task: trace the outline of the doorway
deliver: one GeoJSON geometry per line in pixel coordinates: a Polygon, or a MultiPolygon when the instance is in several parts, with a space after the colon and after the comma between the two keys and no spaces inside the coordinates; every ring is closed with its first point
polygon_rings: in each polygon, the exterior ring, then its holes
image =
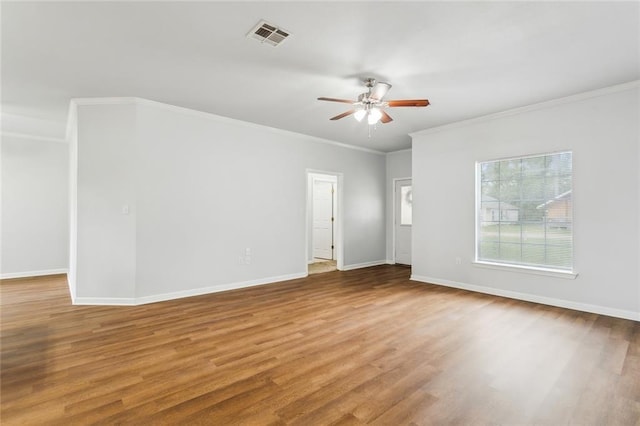
{"type": "Polygon", "coordinates": [[[408,178],[402,179],[394,179],[394,260],[395,264],[411,265],[412,227],[412,180],[408,178]]]}
{"type": "Polygon", "coordinates": [[[335,174],[308,171],[307,176],[308,182],[307,217],[308,221],[307,232],[308,239],[307,250],[308,274],[333,271],[342,268],[341,255],[341,222],[339,218],[340,205],[339,201],[340,195],[341,175],[335,174]]]}

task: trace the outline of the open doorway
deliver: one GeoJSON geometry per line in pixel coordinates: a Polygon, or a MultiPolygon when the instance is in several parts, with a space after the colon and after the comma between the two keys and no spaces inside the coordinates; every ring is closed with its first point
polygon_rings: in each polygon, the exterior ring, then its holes
{"type": "Polygon", "coordinates": [[[323,172],[307,171],[308,186],[307,209],[307,235],[308,239],[307,252],[308,273],[311,274],[334,271],[342,268],[341,229],[340,211],[341,175],[323,172]]]}

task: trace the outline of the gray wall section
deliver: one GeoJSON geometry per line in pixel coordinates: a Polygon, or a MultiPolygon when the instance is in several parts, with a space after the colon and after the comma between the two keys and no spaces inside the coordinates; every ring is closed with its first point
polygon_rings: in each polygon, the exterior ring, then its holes
{"type": "Polygon", "coordinates": [[[182,292],[306,273],[306,217],[307,169],[333,171],[344,175],[343,212],[344,266],[385,261],[385,155],[323,143],[311,137],[145,102],[128,105],[80,105],[78,116],[78,255],[77,296],[86,298],[127,299],[182,292]],[[247,248],[251,249],[251,264],[241,264],[239,260],[247,248]],[[129,215],[121,214],[124,205],[129,206],[129,215]]]}
{"type": "Polygon", "coordinates": [[[579,309],[595,306],[622,315],[640,313],[640,283],[638,267],[640,232],[639,165],[639,91],[637,87],[552,103],[523,111],[421,132],[413,136],[414,223],[413,228],[413,275],[429,281],[475,286],[486,291],[512,292],[534,296],[539,300],[559,301],[579,309]],[[475,162],[480,161],[560,151],[573,150],[574,184],[574,267],[579,276],[574,280],[530,274],[515,270],[497,270],[482,268],[473,264],[475,241],[475,162]],[[461,264],[456,263],[457,256],[463,260],[461,264]]]}
{"type": "Polygon", "coordinates": [[[1,146],[1,191],[2,195],[0,272],[3,277],[35,275],[50,272],[64,272],[68,267],[69,222],[68,217],[68,147],[67,143],[43,140],[36,137],[3,135],[1,146]]]}

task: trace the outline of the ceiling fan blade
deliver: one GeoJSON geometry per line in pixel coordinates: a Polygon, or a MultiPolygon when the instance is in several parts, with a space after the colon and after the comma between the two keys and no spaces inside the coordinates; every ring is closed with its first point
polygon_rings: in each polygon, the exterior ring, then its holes
{"type": "Polygon", "coordinates": [[[387,123],[393,121],[393,118],[388,115],[384,110],[380,110],[380,111],[382,115],[380,120],[381,122],[386,124],[387,123]]]}
{"type": "Polygon", "coordinates": [[[317,100],[327,101],[336,102],[347,103],[352,104],[355,102],[351,100],[332,98],[322,97],[318,97],[317,100]]]}
{"type": "Polygon", "coordinates": [[[385,96],[392,86],[391,84],[384,82],[377,82],[373,87],[371,90],[371,95],[370,93],[369,99],[376,101],[379,101],[385,96]]]}
{"type": "Polygon", "coordinates": [[[387,101],[388,107],[426,107],[431,103],[426,99],[418,99],[416,100],[391,100],[387,101]]]}
{"type": "Polygon", "coordinates": [[[338,120],[345,117],[350,115],[356,112],[354,111],[356,110],[350,110],[348,111],[338,115],[331,118],[329,119],[332,120],[338,120]]]}

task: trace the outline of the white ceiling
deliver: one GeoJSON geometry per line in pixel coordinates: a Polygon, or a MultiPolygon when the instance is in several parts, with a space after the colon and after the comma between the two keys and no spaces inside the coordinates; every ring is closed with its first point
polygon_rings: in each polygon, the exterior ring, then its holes
{"type": "Polygon", "coordinates": [[[5,117],[28,116],[54,123],[51,136],[62,137],[70,98],[84,97],[140,97],[382,151],[392,151],[410,147],[409,132],[639,79],[640,75],[640,2],[627,2],[290,2],[80,2],[60,3],[2,2],[2,112],[5,117]],[[336,122],[327,119],[348,109],[350,105],[317,101],[317,96],[353,98],[365,90],[360,81],[363,77],[374,77],[392,83],[387,99],[428,98],[432,105],[426,108],[390,108],[394,121],[377,127],[368,138],[367,125],[348,117],[336,122]],[[292,36],[276,49],[245,36],[263,18],[291,32],[292,36]]]}

